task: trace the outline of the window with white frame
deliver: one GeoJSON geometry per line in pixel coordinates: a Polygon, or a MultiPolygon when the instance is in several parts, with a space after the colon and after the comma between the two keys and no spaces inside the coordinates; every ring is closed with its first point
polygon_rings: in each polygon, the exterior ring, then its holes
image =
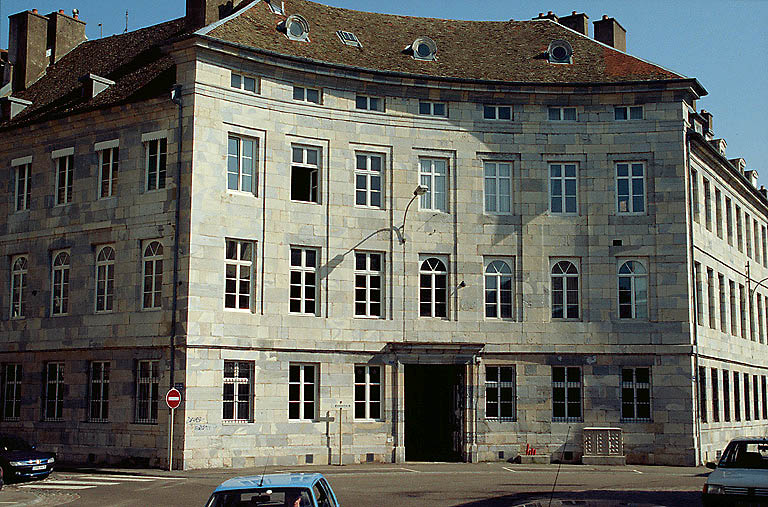
{"type": "Polygon", "coordinates": [[[146,243],[143,252],[143,308],[147,309],[162,308],[162,303],[163,258],[163,245],[158,241],[151,241],[146,243]]]}
{"type": "Polygon", "coordinates": [[[382,112],[385,110],[384,105],[384,100],[382,97],[378,97],[361,95],[357,95],[355,105],[356,103],[356,109],[363,110],[377,111],[382,112]]]}
{"type": "Polygon", "coordinates": [[[317,309],[317,272],[318,250],[311,248],[294,247],[290,249],[290,312],[303,314],[316,315],[317,309]]]}
{"type": "Polygon", "coordinates": [[[355,317],[382,317],[382,294],[383,266],[381,253],[355,252],[355,317]]]}
{"type": "Polygon", "coordinates": [[[367,419],[376,420],[382,418],[381,403],[382,403],[381,388],[381,366],[355,365],[354,372],[354,419],[367,419]]]}
{"type": "Polygon", "coordinates": [[[574,263],[570,261],[565,260],[553,262],[551,272],[552,319],[579,319],[579,274],[578,269],[574,263]]]}
{"type": "Polygon", "coordinates": [[[502,421],[516,421],[516,373],[515,366],[486,366],[485,390],[486,404],[485,415],[486,419],[494,419],[502,421]]]}
{"type": "Polygon", "coordinates": [[[54,161],[56,168],[56,196],[55,205],[64,205],[72,202],[74,173],[74,155],[66,155],[55,158],[54,161]]]}
{"type": "Polygon", "coordinates": [[[485,270],[485,314],[486,318],[514,319],[514,306],[513,263],[511,259],[496,259],[488,261],[485,270]]]}
{"type": "Polygon", "coordinates": [[[483,118],[487,120],[512,120],[512,106],[488,105],[483,105],[483,118]]]}
{"type": "Polygon", "coordinates": [[[291,200],[307,202],[319,203],[319,194],[318,190],[320,161],[320,151],[318,148],[293,145],[292,150],[291,179],[291,200]]]}
{"type": "Polygon", "coordinates": [[[643,106],[615,106],[614,109],[614,118],[616,121],[633,120],[643,120],[643,106]]]}
{"type": "Polygon", "coordinates": [[[21,397],[22,375],[22,365],[18,363],[6,363],[3,367],[3,412],[2,416],[4,421],[16,421],[20,420],[21,397]]]}
{"type": "Polygon", "coordinates": [[[548,107],[548,119],[551,121],[577,121],[577,112],[575,107],[548,107]]]}
{"type": "Polygon", "coordinates": [[[94,422],[107,422],[109,418],[109,394],[110,362],[95,361],[91,363],[90,380],[89,421],[94,422]]]}
{"type": "Polygon", "coordinates": [[[115,195],[118,177],[119,151],[118,147],[104,149],[99,151],[99,179],[100,185],[99,194],[100,198],[106,198],[115,195]]]}
{"type": "Polygon", "coordinates": [[[254,265],[255,243],[250,241],[226,239],[225,289],[224,306],[229,309],[248,310],[252,309],[254,265]]]}
{"type": "Polygon", "coordinates": [[[52,268],[52,315],[68,315],[70,263],[70,254],[66,251],[54,252],[52,268]]]}
{"type": "Polygon", "coordinates": [[[257,194],[257,165],[258,139],[249,138],[240,136],[230,135],[228,139],[227,172],[227,189],[233,191],[239,191],[253,194],[257,194]]]}
{"type": "Polygon", "coordinates": [[[642,262],[635,260],[629,260],[620,263],[618,271],[618,300],[619,318],[624,319],[648,319],[648,275],[647,270],[642,262]]]}
{"type": "Polygon", "coordinates": [[[552,420],[556,422],[577,422],[582,420],[582,376],[580,367],[572,367],[552,366],[552,405],[553,415],[552,420]]]}
{"type": "Polygon", "coordinates": [[[22,164],[15,167],[15,211],[21,211],[28,210],[30,206],[31,194],[31,164],[22,164]]]}
{"type": "Polygon", "coordinates": [[[254,374],[254,363],[247,361],[224,361],[223,384],[223,393],[222,420],[226,422],[253,422],[253,396],[254,374]]]}
{"type": "Polygon", "coordinates": [[[712,231],[712,217],[711,194],[711,188],[709,180],[706,178],[702,178],[704,194],[705,223],[706,230],[712,231]]]}
{"type": "Polygon", "coordinates": [[[447,103],[441,102],[419,101],[419,114],[424,115],[442,117],[447,117],[447,103]]]}
{"type": "Polygon", "coordinates": [[[115,249],[111,246],[104,246],[99,249],[97,255],[96,263],[95,312],[110,312],[114,310],[114,298],[115,288],[114,284],[115,276],[115,249]]]}
{"type": "Polygon", "coordinates": [[[622,162],[616,164],[617,204],[617,212],[621,214],[638,214],[645,213],[645,164],[641,162],[622,162]]]}
{"type": "Polygon", "coordinates": [[[512,163],[508,162],[502,162],[484,161],[484,168],[485,204],[485,212],[492,214],[510,214],[512,205],[512,163]]]}
{"type": "Polygon", "coordinates": [[[424,158],[419,159],[420,185],[427,187],[427,192],[420,197],[420,209],[444,212],[447,212],[447,181],[448,162],[446,159],[424,158]]]}
{"type": "Polygon", "coordinates": [[[50,362],[45,364],[45,388],[43,404],[43,419],[46,421],[60,421],[63,417],[64,393],[64,363],[60,362],[50,362]]]}
{"type": "Polygon", "coordinates": [[[576,163],[549,163],[550,202],[550,213],[555,214],[570,214],[574,215],[578,213],[577,200],[577,176],[578,168],[576,163]]]}
{"type": "Polygon", "coordinates": [[[382,171],[384,164],[384,158],[382,154],[358,153],[356,155],[355,180],[355,186],[356,190],[355,199],[355,205],[360,206],[378,208],[382,208],[382,171]]]}
{"type": "Polygon", "coordinates": [[[241,89],[248,92],[255,93],[259,93],[259,82],[256,78],[238,73],[232,72],[230,85],[232,88],[241,89]]]}
{"type": "Polygon", "coordinates": [[[151,191],[165,188],[166,184],[167,148],[167,139],[164,138],[150,140],[145,142],[146,170],[146,181],[145,190],[151,191]]]}
{"type": "Polygon", "coordinates": [[[637,368],[622,368],[621,387],[621,420],[627,422],[633,421],[640,422],[644,422],[651,421],[651,391],[650,368],[644,367],[637,368]]]}
{"type": "Polygon", "coordinates": [[[318,385],[319,369],[316,364],[305,364],[291,363],[289,366],[289,386],[288,415],[290,420],[312,420],[316,417],[318,385]]]}
{"type": "Polygon", "coordinates": [[[26,313],[27,284],[28,268],[28,258],[24,255],[12,257],[11,268],[11,302],[10,315],[12,319],[20,319],[25,317],[26,313]]]}
{"type": "Polygon", "coordinates": [[[420,274],[420,317],[428,317],[447,318],[447,300],[448,296],[447,285],[447,278],[448,274],[446,264],[443,260],[435,257],[428,257],[421,262],[419,276],[420,274]]]}
{"type": "Polygon", "coordinates": [[[321,90],[316,88],[312,88],[295,86],[293,88],[293,99],[297,101],[302,101],[309,102],[317,104],[321,104],[321,90]]]}
{"type": "Polygon", "coordinates": [[[156,360],[139,360],[137,364],[136,379],[136,392],[135,423],[153,424],[157,423],[158,415],[159,383],[159,362],[156,360]]]}

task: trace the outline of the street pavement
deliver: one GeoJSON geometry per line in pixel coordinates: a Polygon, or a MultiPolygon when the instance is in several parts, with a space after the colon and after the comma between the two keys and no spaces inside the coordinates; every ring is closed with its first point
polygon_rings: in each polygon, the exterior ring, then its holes
{"type": "MultiPolygon", "coordinates": [[[[525,465],[496,462],[475,464],[453,463],[365,464],[361,465],[327,466],[267,467],[266,472],[321,472],[329,479],[343,507],[497,507],[522,506],[541,507],[572,505],[605,507],[616,506],[700,506],[700,492],[709,470],[704,468],[639,466],[607,467],[576,465],[525,465]]],[[[214,488],[228,478],[241,475],[259,475],[263,469],[218,469],[179,471],[92,468],[55,471],[47,480],[6,485],[0,493],[0,507],[8,505],[69,506],[203,506],[214,488]]]]}

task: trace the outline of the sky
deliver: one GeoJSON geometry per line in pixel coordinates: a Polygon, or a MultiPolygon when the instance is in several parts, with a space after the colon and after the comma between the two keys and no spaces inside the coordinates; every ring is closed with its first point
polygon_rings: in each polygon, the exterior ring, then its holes
{"type": "MultiPolygon", "coordinates": [[[[615,18],[627,31],[627,52],[686,76],[697,78],[709,93],[696,106],[713,114],[714,136],[726,139],[728,158],[745,158],[748,169],[757,169],[761,185],[768,186],[768,100],[765,96],[768,88],[768,0],[706,0],[692,1],[648,0],[643,1],[615,0],[549,0],[545,1],[499,0],[443,0],[439,2],[386,2],[370,0],[322,0],[328,5],[359,10],[450,19],[483,20],[528,20],[547,10],[563,17],[575,10],[586,13],[590,19],[590,37],[593,33],[592,23],[605,14],[615,18]]],[[[127,23],[128,29],[133,30],[183,16],[186,0],[127,0],[0,0],[0,48],[8,48],[8,15],[36,7],[42,15],[62,8],[69,15],[75,7],[86,24],[86,36],[91,39],[123,32],[127,23]]]]}

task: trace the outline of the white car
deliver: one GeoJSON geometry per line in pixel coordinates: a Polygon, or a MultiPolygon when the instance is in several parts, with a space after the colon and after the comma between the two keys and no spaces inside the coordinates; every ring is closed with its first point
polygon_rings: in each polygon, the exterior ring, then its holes
{"type": "Polygon", "coordinates": [[[768,437],[745,437],[734,439],[729,443],[717,464],[710,462],[706,466],[714,469],[710,474],[704,486],[702,499],[705,506],[744,505],[768,505],[768,437]]]}

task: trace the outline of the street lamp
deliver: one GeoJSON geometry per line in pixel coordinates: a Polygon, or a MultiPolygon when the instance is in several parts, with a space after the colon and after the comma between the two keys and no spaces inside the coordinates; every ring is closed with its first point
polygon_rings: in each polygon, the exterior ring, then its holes
{"type": "Polygon", "coordinates": [[[404,234],[404,230],[406,222],[407,216],[408,211],[411,205],[416,198],[426,194],[429,190],[427,186],[422,185],[418,185],[413,192],[413,196],[410,200],[405,209],[403,223],[400,229],[400,243],[405,244],[406,240],[404,234]]]}

